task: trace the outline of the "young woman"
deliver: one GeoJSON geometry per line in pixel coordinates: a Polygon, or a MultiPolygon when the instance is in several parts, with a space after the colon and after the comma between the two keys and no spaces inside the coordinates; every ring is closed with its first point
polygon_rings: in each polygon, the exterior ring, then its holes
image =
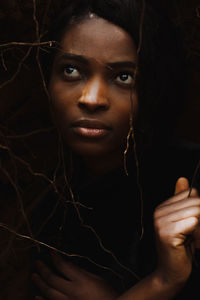
{"type": "Polygon", "coordinates": [[[33,299],[52,299],[56,300],[73,299],[106,299],[174,299],[187,283],[192,271],[193,255],[199,240],[200,199],[196,190],[192,189],[189,194],[189,184],[187,178],[181,178],[175,183],[174,177],[160,162],[162,147],[169,139],[176,115],[182,99],[180,86],[184,83],[181,55],[175,32],[167,21],[161,18],[148,6],[142,5],[142,1],[130,0],[95,1],[75,0],[65,3],[62,14],[52,27],[47,39],[57,42],[51,53],[45,53],[43,60],[44,71],[47,78],[51,112],[63,144],[62,158],[64,162],[58,177],[58,194],[49,194],[37,208],[32,218],[32,224],[38,224],[38,228],[47,220],[37,238],[47,245],[34,258],[38,256],[32,278],[36,288],[32,293],[33,299]],[[172,192],[172,181],[175,187],[174,196],[172,192]],[[153,218],[155,234],[153,228],[153,218]]]}

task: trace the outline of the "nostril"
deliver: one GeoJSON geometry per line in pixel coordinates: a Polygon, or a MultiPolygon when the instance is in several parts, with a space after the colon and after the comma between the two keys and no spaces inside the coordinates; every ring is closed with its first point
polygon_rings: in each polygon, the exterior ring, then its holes
{"type": "Polygon", "coordinates": [[[108,106],[106,103],[99,103],[82,101],[81,103],[81,100],[78,104],[79,108],[81,109],[93,111],[102,110],[107,110],[108,106]]]}
{"type": "Polygon", "coordinates": [[[79,102],[78,104],[79,108],[84,109],[86,108],[86,106],[84,102],[79,102]]]}
{"type": "Polygon", "coordinates": [[[96,110],[104,110],[108,109],[109,105],[109,102],[107,98],[102,95],[92,94],[94,95],[89,94],[85,94],[81,96],[78,101],[78,105],[81,109],[96,110]]]}

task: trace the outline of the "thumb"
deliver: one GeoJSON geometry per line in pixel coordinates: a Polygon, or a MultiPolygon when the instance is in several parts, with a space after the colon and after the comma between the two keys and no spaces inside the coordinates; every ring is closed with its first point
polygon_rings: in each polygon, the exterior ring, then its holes
{"type": "Polygon", "coordinates": [[[184,177],[180,177],[177,181],[175,187],[175,191],[174,193],[175,195],[179,193],[189,189],[189,183],[188,179],[184,177]]]}

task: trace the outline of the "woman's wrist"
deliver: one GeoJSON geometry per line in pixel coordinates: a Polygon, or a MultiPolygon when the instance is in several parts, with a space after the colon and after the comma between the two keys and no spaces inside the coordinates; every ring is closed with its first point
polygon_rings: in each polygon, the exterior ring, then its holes
{"type": "Polygon", "coordinates": [[[159,299],[166,300],[170,300],[174,298],[184,286],[185,284],[185,280],[184,282],[174,281],[167,277],[163,271],[159,269],[156,269],[155,271],[146,277],[141,280],[141,281],[131,288],[117,299],[120,300],[130,300],[134,299],[143,300],[161,300],[159,299]]]}
{"type": "Polygon", "coordinates": [[[156,289],[164,292],[165,291],[173,294],[172,295],[172,296],[178,293],[185,285],[187,280],[185,278],[185,280],[173,277],[174,276],[170,276],[165,272],[159,269],[157,269],[150,275],[152,282],[152,284],[156,289]]]}

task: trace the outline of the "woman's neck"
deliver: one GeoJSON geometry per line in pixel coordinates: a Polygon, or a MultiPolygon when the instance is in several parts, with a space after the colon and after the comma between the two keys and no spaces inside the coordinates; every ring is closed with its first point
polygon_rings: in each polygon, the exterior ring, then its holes
{"type": "Polygon", "coordinates": [[[89,176],[96,176],[105,174],[112,171],[113,170],[118,169],[118,168],[123,166],[123,160],[124,162],[123,155],[121,157],[113,155],[113,156],[108,158],[106,157],[84,157],[83,160],[85,166],[87,170],[89,176]]]}

